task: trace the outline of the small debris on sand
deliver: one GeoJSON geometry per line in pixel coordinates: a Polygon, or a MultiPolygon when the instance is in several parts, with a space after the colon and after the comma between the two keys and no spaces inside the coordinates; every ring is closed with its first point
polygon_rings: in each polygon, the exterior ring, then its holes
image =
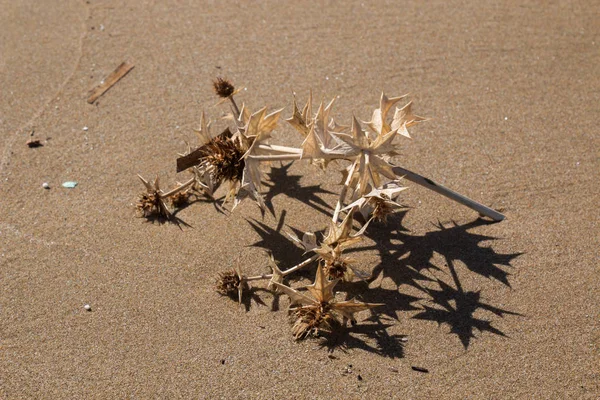
{"type": "Polygon", "coordinates": [[[78,184],[78,182],[72,181],[67,181],[62,183],[62,186],[66,188],[75,188],[78,184]]]}
{"type": "Polygon", "coordinates": [[[39,139],[35,139],[31,138],[26,143],[26,145],[30,148],[35,148],[43,146],[39,139]]]}
{"type": "Polygon", "coordinates": [[[31,130],[30,134],[30,138],[27,140],[26,145],[30,148],[35,148],[43,146],[43,145],[39,139],[34,139],[34,135],[35,131],[33,130],[31,130]]]}
{"type": "Polygon", "coordinates": [[[114,71],[97,86],[91,91],[87,101],[90,105],[95,101],[107,91],[123,77],[135,66],[131,63],[125,61],[118,66],[114,71]]]}

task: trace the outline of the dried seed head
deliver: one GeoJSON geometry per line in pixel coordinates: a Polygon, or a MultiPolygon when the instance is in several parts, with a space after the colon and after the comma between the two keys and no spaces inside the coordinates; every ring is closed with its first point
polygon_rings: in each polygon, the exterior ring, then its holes
{"type": "Polygon", "coordinates": [[[298,307],[290,310],[290,312],[293,324],[292,330],[295,340],[302,340],[308,337],[314,337],[318,336],[321,330],[329,332],[333,330],[333,326],[338,322],[330,312],[330,308],[328,302],[323,302],[317,304],[298,307]]]}
{"type": "Polygon", "coordinates": [[[348,266],[342,259],[336,258],[337,259],[326,260],[324,267],[325,271],[327,274],[330,280],[341,279],[345,277],[348,267],[348,266]]]}
{"type": "Polygon", "coordinates": [[[217,77],[215,81],[213,81],[214,90],[219,97],[226,98],[230,97],[234,92],[235,88],[231,82],[227,80],[220,77],[217,77]]]}
{"type": "Polygon", "coordinates": [[[138,200],[136,204],[136,208],[142,217],[147,218],[155,216],[160,217],[167,219],[171,217],[171,214],[162,200],[158,191],[153,192],[149,192],[143,193],[139,195],[138,200]]]}
{"type": "Polygon", "coordinates": [[[245,163],[243,159],[244,152],[236,143],[232,138],[228,137],[217,136],[202,147],[202,154],[199,166],[200,170],[207,171],[210,175],[214,184],[217,185],[223,180],[232,181],[241,181],[243,174],[245,163]]]}
{"type": "Polygon", "coordinates": [[[387,200],[375,197],[373,197],[372,203],[374,207],[372,213],[371,211],[371,215],[376,221],[383,222],[387,222],[387,217],[395,212],[396,208],[394,204],[387,200]]]}
{"type": "Polygon", "coordinates": [[[229,271],[219,273],[219,276],[216,282],[216,289],[220,294],[232,297],[237,296],[239,288],[242,281],[238,273],[234,269],[229,271]]]}
{"type": "Polygon", "coordinates": [[[180,208],[189,204],[190,193],[188,191],[184,191],[182,192],[178,192],[169,197],[171,198],[170,199],[172,204],[175,208],[180,208]]]}

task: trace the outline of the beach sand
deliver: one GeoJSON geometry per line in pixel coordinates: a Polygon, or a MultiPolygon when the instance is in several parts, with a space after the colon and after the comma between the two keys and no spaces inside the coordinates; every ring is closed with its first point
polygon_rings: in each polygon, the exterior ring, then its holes
{"type": "MultiPolygon", "coordinates": [[[[600,7],[597,2],[478,1],[386,2],[258,2],[60,1],[0,1],[0,398],[70,399],[115,398],[374,398],[452,399],[549,398],[596,399],[600,396],[599,158],[600,140],[600,7]],[[148,222],[136,216],[134,204],[143,187],[135,174],[150,178],[159,175],[165,188],[188,176],[175,173],[175,159],[193,142],[202,109],[222,128],[226,106],[218,106],[210,81],[223,75],[244,89],[236,98],[252,109],[286,107],[282,115],[290,117],[293,91],[303,103],[311,90],[316,102],[339,96],[332,113],[340,123],[350,123],[352,114],[365,121],[378,106],[381,90],[390,96],[409,93],[416,113],[430,119],[411,129],[412,140],[401,138],[402,151],[396,162],[506,214],[504,222],[490,224],[471,210],[411,183],[400,199],[409,209],[386,225],[373,226],[356,256],[359,267],[376,275],[368,290],[364,283],[348,289],[361,300],[387,303],[374,316],[369,310],[358,314],[359,324],[329,347],[321,338],[294,343],[287,315],[288,298],[257,290],[244,307],[214,291],[218,272],[237,266],[250,275],[268,272],[265,248],[287,269],[303,255],[284,235],[288,230],[317,231],[326,227],[339,190],[339,164],[323,172],[306,162],[276,164],[264,169],[274,216],[245,201],[232,213],[221,213],[212,202],[198,201],[176,214],[190,227],[148,222]],[[89,91],[126,59],[136,67],[93,104],[86,103],[89,91]],[[32,131],[43,147],[25,146],[32,131]],[[79,182],[74,190],[61,187],[63,181],[79,182]]],[[[298,146],[303,139],[282,121],[273,142],[298,146]]]]}

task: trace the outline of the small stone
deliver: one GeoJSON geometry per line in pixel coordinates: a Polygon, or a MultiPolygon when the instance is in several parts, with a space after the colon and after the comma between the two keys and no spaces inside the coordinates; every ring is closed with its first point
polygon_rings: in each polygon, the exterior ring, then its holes
{"type": "Polygon", "coordinates": [[[88,131],[89,128],[86,126],[84,126],[82,130],[84,131],[88,131]]]}
{"type": "Polygon", "coordinates": [[[50,187],[49,183],[45,182],[42,184],[42,187],[45,189],[50,189],[50,187]]]}
{"type": "Polygon", "coordinates": [[[43,146],[39,139],[35,139],[31,138],[26,143],[26,145],[30,148],[35,148],[43,146]]]}
{"type": "Polygon", "coordinates": [[[91,306],[89,304],[85,304],[84,307],[85,310],[87,311],[91,311],[91,306]]]}
{"type": "Polygon", "coordinates": [[[408,337],[404,336],[405,337],[401,337],[400,340],[402,342],[408,342],[408,337]]]}
{"type": "Polygon", "coordinates": [[[78,182],[72,181],[67,181],[62,183],[62,186],[66,188],[75,188],[78,184],[78,182]]]}

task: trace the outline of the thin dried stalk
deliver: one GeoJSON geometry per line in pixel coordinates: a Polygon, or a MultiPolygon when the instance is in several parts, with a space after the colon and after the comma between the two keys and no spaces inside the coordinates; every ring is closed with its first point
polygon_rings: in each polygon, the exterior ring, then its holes
{"type": "Polygon", "coordinates": [[[502,221],[505,217],[503,214],[471,199],[465,196],[451,190],[427,178],[401,167],[396,166],[392,168],[394,172],[398,177],[403,177],[408,180],[444,196],[450,199],[466,206],[496,221],[502,221]]]}

